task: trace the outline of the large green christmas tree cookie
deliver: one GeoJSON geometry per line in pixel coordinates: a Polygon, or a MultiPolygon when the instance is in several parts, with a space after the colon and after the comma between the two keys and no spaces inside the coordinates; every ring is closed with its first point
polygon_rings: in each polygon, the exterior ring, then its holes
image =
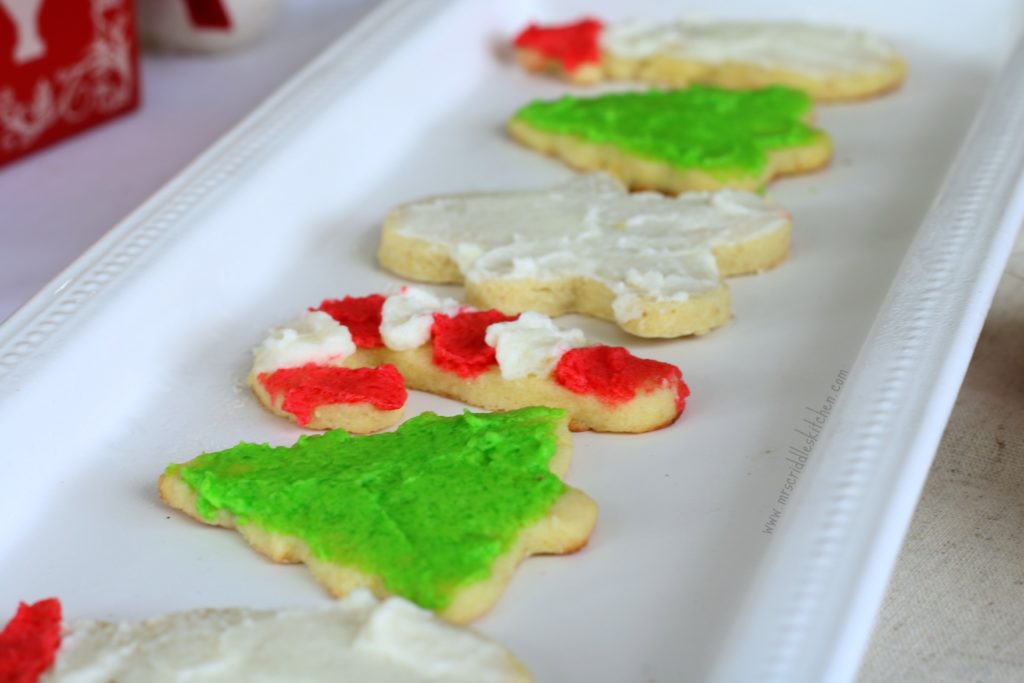
{"type": "Polygon", "coordinates": [[[396,432],[356,438],[341,430],[301,438],[291,448],[245,443],[223,451],[204,454],[185,464],[169,466],[159,482],[162,500],[203,522],[237,529],[256,550],[279,562],[304,562],[332,593],[341,596],[362,585],[380,596],[398,594],[459,623],[482,614],[496,601],[521,559],[536,553],[570,553],[584,546],[596,520],[597,506],[587,495],[561,482],[570,460],[571,444],[564,410],[535,407],[508,412],[441,417],[428,412],[404,423],[396,432]]]}
{"type": "Polygon", "coordinates": [[[779,86],[740,91],[697,85],[682,90],[615,93],[585,98],[566,96],[554,101],[535,101],[518,110],[507,126],[512,136],[523,144],[557,157],[575,167],[587,170],[606,170],[634,189],[651,189],[671,193],[727,187],[749,190],[759,189],[774,176],[812,170],[827,163],[832,149],[828,134],[807,124],[811,111],[811,98],[800,90],[779,86]]]}

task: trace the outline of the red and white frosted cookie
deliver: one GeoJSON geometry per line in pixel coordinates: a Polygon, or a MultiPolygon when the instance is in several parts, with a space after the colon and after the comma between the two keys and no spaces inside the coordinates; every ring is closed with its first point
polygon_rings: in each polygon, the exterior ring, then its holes
{"type": "Polygon", "coordinates": [[[630,80],[675,87],[701,82],[731,88],[753,88],[777,84],[801,88],[817,100],[845,100],[874,96],[901,83],[907,66],[891,45],[876,35],[843,27],[792,22],[680,20],[660,23],[636,21],[605,23],[591,17],[570,24],[541,26],[533,23],[514,40],[518,60],[528,70],[552,72],[577,83],[594,83],[604,80],[630,80]]]}
{"type": "Polygon", "coordinates": [[[538,405],[567,409],[572,429],[612,432],[645,432],[672,424],[681,414],[689,391],[677,366],[636,357],[624,348],[590,344],[579,329],[560,329],[546,316],[531,312],[509,316],[495,310],[479,311],[417,288],[405,288],[390,297],[378,294],[325,301],[318,308],[277,329],[254,351],[254,364],[248,380],[258,398],[272,412],[314,429],[342,428],[359,434],[379,430],[398,422],[406,398],[405,387],[426,391],[496,411],[538,405]]]}
{"type": "Polygon", "coordinates": [[[136,623],[114,623],[86,620],[64,622],[60,601],[52,598],[29,605],[22,604],[13,619],[0,632],[0,683],[90,683],[155,681],[193,681],[197,683],[236,683],[241,681],[331,683],[345,682],[404,681],[423,683],[526,683],[533,678],[508,650],[467,629],[453,625],[403,599],[392,597],[380,602],[365,590],[357,590],[340,600],[318,608],[273,610],[209,609],[175,613],[136,623]]]}

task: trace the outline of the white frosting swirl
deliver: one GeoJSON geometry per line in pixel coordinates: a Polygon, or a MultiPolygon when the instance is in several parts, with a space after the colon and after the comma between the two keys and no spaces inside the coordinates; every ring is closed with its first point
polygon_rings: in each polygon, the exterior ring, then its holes
{"type": "Polygon", "coordinates": [[[379,603],[366,591],[359,589],[343,600],[316,609],[269,611],[224,609],[183,612],[134,624],[117,624],[93,621],[75,622],[65,631],[54,667],[40,678],[41,683],[193,683],[321,683],[521,683],[531,679],[507,650],[466,629],[448,624],[432,614],[396,597],[379,603]]]}
{"type": "Polygon", "coordinates": [[[397,351],[414,349],[424,344],[430,339],[432,326],[435,312],[452,316],[462,309],[459,303],[449,298],[441,299],[422,289],[413,287],[405,287],[397,294],[387,297],[382,308],[382,322],[379,329],[384,343],[388,348],[397,351]]]}
{"type": "Polygon", "coordinates": [[[311,363],[322,365],[340,365],[345,358],[355,352],[356,348],[348,328],[334,320],[330,315],[321,311],[306,311],[285,325],[273,329],[269,335],[253,352],[253,373],[258,374],[285,368],[298,367],[311,363]]]}
{"type": "Polygon", "coordinates": [[[892,46],[879,37],[865,32],[838,27],[791,22],[704,21],[681,20],[675,22],[659,24],[635,21],[617,23],[607,26],[601,36],[602,49],[612,55],[626,58],[641,59],[662,55],[709,64],[744,63],[825,77],[846,75],[882,70],[898,57],[892,46]]]}
{"type": "Polygon", "coordinates": [[[564,330],[557,327],[548,316],[533,312],[525,312],[514,321],[493,324],[487,327],[485,340],[488,345],[495,348],[501,374],[504,379],[517,379],[532,375],[542,377],[549,375],[563,354],[570,349],[585,346],[587,342],[582,331],[574,328],[564,330]]]}

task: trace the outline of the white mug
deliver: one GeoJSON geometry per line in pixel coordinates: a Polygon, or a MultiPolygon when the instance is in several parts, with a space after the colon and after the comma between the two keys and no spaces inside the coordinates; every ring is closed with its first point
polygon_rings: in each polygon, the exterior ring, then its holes
{"type": "Polygon", "coordinates": [[[275,17],[281,4],[280,0],[136,0],[137,20],[143,44],[167,50],[195,52],[220,52],[233,50],[253,40],[265,32],[275,17]]]}

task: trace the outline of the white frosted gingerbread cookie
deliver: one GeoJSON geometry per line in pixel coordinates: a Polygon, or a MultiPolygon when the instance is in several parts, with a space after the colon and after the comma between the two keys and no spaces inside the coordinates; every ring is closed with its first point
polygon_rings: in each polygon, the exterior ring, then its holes
{"type": "Polygon", "coordinates": [[[380,602],[362,588],[346,598],[318,608],[266,610],[222,608],[179,612],[134,623],[117,623],[88,620],[63,620],[61,602],[53,598],[22,606],[0,635],[0,680],[22,683],[80,683],[190,681],[194,683],[235,683],[240,681],[330,683],[381,683],[399,681],[414,683],[525,683],[533,678],[509,651],[470,630],[447,623],[431,613],[395,596],[380,602]],[[18,656],[8,661],[6,644],[18,656]]]}
{"type": "Polygon", "coordinates": [[[896,87],[905,78],[906,63],[889,43],[872,33],[843,27],[795,22],[681,20],[666,22],[627,21],[606,23],[590,18],[568,24],[543,26],[533,23],[514,40],[518,60],[528,70],[552,72],[577,83],[594,83],[604,80],[629,80],[674,87],[703,83],[738,89],[783,84],[804,90],[817,100],[830,101],[866,98],[896,87]]]}
{"type": "Polygon", "coordinates": [[[669,425],[681,414],[689,391],[677,366],[634,356],[624,348],[589,343],[579,329],[560,329],[547,316],[533,312],[510,316],[495,310],[477,310],[448,299],[439,299],[425,290],[407,287],[389,297],[380,294],[323,301],[319,307],[274,330],[254,352],[254,363],[248,381],[258,399],[270,411],[313,429],[340,428],[357,433],[374,432],[397,423],[406,400],[406,386],[497,411],[536,405],[565,408],[572,429],[617,432],[643,432],[669,425]]]}
{"type": "Polygon", "coordinates": [[[615,322],[628,332],[643,337],[673,337],[706,333],[730,318],[730,294],[721,277],[762,271],[786,259],[792,229],[788,212],[776,203],[752,193],[728,190],[685,193],[673,198],[654,193],[628,193],[620,183],[605,174],[587,174],[545,191],[461,194],[430,198],[398,206],[385,219],[378,256],[383,266],[402,276],[428,282],[465,282],[469,303],[512,313],[530,310],[553,316],[575,311],[615,322]]]}

